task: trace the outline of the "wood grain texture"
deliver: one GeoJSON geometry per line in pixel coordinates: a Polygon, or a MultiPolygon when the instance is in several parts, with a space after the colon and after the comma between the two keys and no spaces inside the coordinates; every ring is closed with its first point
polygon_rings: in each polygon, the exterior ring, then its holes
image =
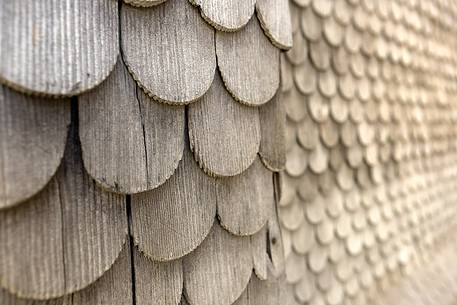
{"type": "Polygon", "coordinates": [[[111,269],[106,272],[100,279],[86,289],[63,297],[51,300],[41,301],[24,299],[20,299],[3,290],[0,290],[0,300],[2,300],[2,305],[124,305],[132,303],[130,256],[129,251],[129,247],[126,245],[111,269]]]}
{"type": "Polygon", "coordinates": [[[240,296],[245,289],[251,276],[253,267],[249,237],[240,237],[232,235],[223,229],[219,224],[215,223],[210,233],[200,247],[184,258],[183,262],[184,270],[184,280],[185,294],[189,304],[208,305],[230,305],[240,296]]]}
{"type": "Polygon", "coordinates": [[[123,196],[102,192],[84,171],[80,156],[81,152],[73,131],[68,142],[63,163],[55,176],[44,190],[30,200],[14,209],[8,209],[0,213],[0,282],[0,286],[21,297],[40,299],[59,297],[85,288],[103,275],[112,265],[120,253],[127,234],[127,220],[123,196]]]}
{"type": "Polygon", "coordinates": [[[272,100],[259,108],[261,133],[261,138],[259,154],[264,165],[269,169],[273,171],[280,171],[285,168],[286,158],[286,142],[285,138],[286,120],[286,113],[285,106],[280,94],[276,94],[272,100]]]}
{"type": "Polygon", "coordinates": [[[161,186],[154,190],[138,194],[132,196],[132,211],[133,235],[136,243],[141,251],[151,259],[159,261],[166,261],[179,258],[194,250],[205,239],[213,224],[216,213],[216,187],[214,179],[204,174],[194,160],[190,151],[186,147],[183,157],[174,175],[161,186]]]}
{"type": "Polygon", "coordinates": [[[251,235],[251,251],[253,259],[253,266],[254,272],[257,277],[262,280],[266,280],[268,277],[268,269],[271,264],[268,254],[267,237],[268,237],[267,232],[267,226],[264,226],[260,231],[255,234],[251,235]]]}
{"type": "Polygon", "coordinates": [[[279,50],[272,45],[268,39],[263,33],[257,18],[254,18],[240,31],[233,33],[216,32],[216,49],[218,64],[225,85],[227,89],[237,101],[248,105],[257,106],[265,103],[272,99],[279,87],[279,63],[279,50]]]}
{"type": "Polygon", "coordinates": [[[168,0],[122,0],[126,3],[134,6],[143,7],[150,7],[161,4],[168,0]]]}
{"type": "Polygon", "coordinates": [[[274,275],[283,274],[285,269],[284,245],[278,217],[276,209],[276,202],[270,210],[271,214],[268,223],[268,240],[267,240],[270,256],[271,254],[271,261],[273,269],[274,275]]]}
{"type": "Polygon", "coordinates": [[[2,60],[0,64],[0,80],[16,89],[29,93],[59,96],[72,96],[88,90],[99,84],[107,77],[114,66],[119,52],[118,41],[118,5],[116,0],[47,0],[43,1],[25,0],[21,1],[7,0],[0,3],[0,56],[2,60]]]}
{"type": "Polygon", "coordinates": [[[121,9],[121,47],[127,66],[135,79],[147,94],[160,101],[173,104],[188,104],[201,97],[210,87],[214,76],[216,65],[214,42],[214,30],[199,17],[198,9],[193,7],[185,0],[170,0],[156,7],[145,9],[137,8],[124,4],[121,9]]]}
{"type": "Polygon", "coordinates": [[[256,276],[252,276],[249,283],[247,287],[241,296],[233,305],[292,305],[297,303],[291,303],[290,297],[294,295],[289,293],[286,286],[285,279],[281,277],[276,277],[272,274],[269,274],[268,280],[259,280],[256,276]]]}
{"type": "Polygon", "coordinates": [[[292,29],[290,12],[288,0],[257,0],[256,7],[257,15],[261,25],[267,36],[276,47],[285,50],[292,48],[293,41],[292,36],[292,29]]]}
{"type": "Polygon", "coordinates": [[[219,75],[215,75],[213,84],[209,90],[200,101],[189,106],[188,111],[188,120],[190,144],[196,160],[205,172],[212,176],[220,176],[225,177],[238,175],[247,169],[255,161],[260,144],[260,126],[258,109],[239,104],[226,91],[219,75]]]}
{"type": "Polygon", "coordinates": [[[0,85],[0,209],[11,207],[30,198],[44,188],[55,173],[63,157],[70,119],[70,100],[52,100],[27,97],[0,85]]]}
{"type": "Polygon", "coordinates": [[[242,236],[251,235],[259,231],[265,224],[269,215],[269,210],[274,199],[273,186],[273,177],[271,172],[262,165],[261,161],[257,158],[249,169],[242,174],[234,177],[222,179],[218,179],[217,204],[217,212],[222,226],[233,234],[242,236]]]}
{"type": "Polygon", "coordinates": [[[187,300],[184,295],[182,295],[181,300],[179,304],[180,305],[189,305],[189,302],[187,300]]]}
{"type": "Polygon", "coordinates": [[[254,12],[256,0],[188,0],[193,4],[200,7],[202,17],[210,24],[218,30],[223,31],[231,32],[239,30],[247,24],[251,18],[254,12]]]}
{"type": "Polygon", "coordinates": [[[80,96],[79,102],[80,136],[83,153],[84,165],[90,175],[101,185],[109,190],[121,193],[136,193],[151,190],[164,183],[173,173],[182,157],[182,153],[184,145],[184,128],[185,122],[183,106],[173,106],[160,104],[146,96],[138,87],[120,60],[115,69],[105,82],[94,90],[80,96]]]}
{"type": "Polygon", "coordinates": [[[183,286],[183,272],[181,259],[168,262],[160,262],[152,261],[142,254],[135,247],[134,251],[135,277],[135,284],[136,304],[150,304],[175,305],[179,304],[181,298],[183,286]]]}

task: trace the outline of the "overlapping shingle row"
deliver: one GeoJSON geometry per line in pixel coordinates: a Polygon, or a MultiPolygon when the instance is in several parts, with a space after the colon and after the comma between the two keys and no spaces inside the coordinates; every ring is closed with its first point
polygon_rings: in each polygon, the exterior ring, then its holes
{"type": "Polygon", "coordinates": [[[284,112],[278,99],[280,51],[291,47],[289,8],[287,1],[225,2],[218,1],[192,2],[185,0],[119,2],[114,0],[42,1],[4,1],[0,6],[0,81],[1,130],[0,135],[0,299],[8,304],[131,304],[133,299],[138,304],[259,304],[255,294],[279,305],[282,246],[276,215],[275,173],[284,167],[285,151],[283,146],[284,112]]]}
{"type": "MultiPolygon", "coordinates": [[[[441,242],[446,249],[454,242],[455,229],[456,145],[457,132],[455,125],[457,110],[454,100],[456,92],[455,22],[457,17],[457,8],[452,1],[293,0],[291,6],[294,47],[281,58],[282,74],[282,91],[287,117],[287,154],[286,169],[282,177],[282,194],[279,213],[285,248],[287,281],[294,291],[296,304],[375,304],[391,287],[395,287],[394,297],[382,304],[420,304],[399,296],[413,292],[395,288],[411,270],[427,270],[420,263],[424,257],[441,255],[434,247],[441,242]]],[[[446,282],[445,274],[440,280],[435,273],[435,281],[442,283],[446,282]]],[[[418,288],[415,292],[418,298],[426,294],[418,288]]]]}

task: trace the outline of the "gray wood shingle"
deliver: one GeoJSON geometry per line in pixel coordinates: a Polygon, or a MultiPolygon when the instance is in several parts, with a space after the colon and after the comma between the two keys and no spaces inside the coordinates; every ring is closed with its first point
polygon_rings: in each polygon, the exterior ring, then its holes
{"type": "Polygon", "coordinates": [[[188,113],[188,120],[190,144],[196,160],[206,173],[213,176],[225,177],[238,175],[247,169],[254,161],[257,155],[260,143],[260,131],[259,114],[258,109],[238,104],[225,89],[220,76],[216,75],[210,89],[203,97],[200,101],[189,106],[188,113]]]}
{"type": "Polygon", "coordinates": [[[115,69],[105,82],[95,89],[80,96],[79,103],[80,136],[83,154],[84,165],[90,175],[103,187],[115,192],[132,194],[151,190],[162,184],[173,174],[181,159],[184,145],[184,107],[164,105],[152,100],[138,87],[120,60],[115,69]]]}
{"type": "Polygon", "coordinates": [[[238,102],[253,106],[258,106],[266,103],[271,100],[279,87],[279,50],[275,48],[264,34],[256,17],[252,18],[250,22],[240,31],[233,33],[216,32],[216,49],[218,64],[222,78],[227,89],[238,102]]]}
{"type": "Polygon", "coordinates": [[[237,237],[227,232],[220,225],[215,224],[210,233],[201,246],[184,258],[183,262],[184,268],[184,280],[185,294],[190,304],[209,305],[226,305],[233,304],[246,288],[252,273],[253,264],[250,249],[250,237],[237,237]]]}
{"type": "Polygon", "coordinates": [[[23,92],[56,96],[73,96],[99,85],[109,75],[115,64],[119,52],[118,41],[118,3],[114,0],[46,0],[42,1],[26,0],[19,1],[13,0],[5,0],[0,3],[0,54],[2,60],[0,64],[0,80],[5,83],[23,92]]]}
{"type": "Polygon", "coordinates": [[[200,7],[203,18],[218,30],[223,31],[231,32],[239,30],[246,25],[251,18],[254,12],[256,0],[188,0],[192,3],[200,7]]]}
{"type": "Polygon", "coordinates": [[[30,198],[44,188],[57,170],[63,157],[70,119],[70,106],[68,100],[53,100],[27,97],[8,88],[0,85],[0,205],[0,209],[9,208],[30,198]]]}
{"type": "Polygon", "coordinates": [[[169,104],[188,104],[201,97],[210,87],[215,73],[216,63],[214,44],[214,31],[199,15],[198,9],[193,7],[185,0],[170,0],[160,5],[149,9],[136,8],[126,5],[122,5],[121,12],[121,46],[126,64],[135,79],[146,92],[155,99],[169,104]]]}
{"type": "Polygon", "coordinates": [[[73,132],[67,144],[64,160],[56,175],[44,190],[30,200],[14,208],[0,212],[0,286],[22,297],[40,299],[60,297],[87,287],[109,270],[121,251],[127,235],[127,219],[123,196],[105,192],[98,188],[84,171],[77,141],[73,132]]]}
{"type": "Polygon", "coordinates": [[[194,250],[205,238],[213,225],[216,213],[215,181],[201,170],[193,159],[190,151],[186,147],[182,161],[173,176],[161,186],[154,190],[138,194],[132,196],[132,214],[133,234],[135,242],[141,251],[152,260],[165,261],[179,258],[194,250]]]}

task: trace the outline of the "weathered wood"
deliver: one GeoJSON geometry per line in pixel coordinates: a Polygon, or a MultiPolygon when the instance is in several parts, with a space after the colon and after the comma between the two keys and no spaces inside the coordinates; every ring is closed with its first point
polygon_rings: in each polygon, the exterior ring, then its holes
{"type": "Polygon", "coordinates": [[[84,165],[90,175],[102,186],[116,192],[125,193],[136,193],[151,190],[162,184],[173,174],[181,158],[184,145],[184,132],[185,122],[183,106],[173,106],[160,104],[146,96],[136,85],[136,84],[120,60],[113,71],[106,81],[94,90],[80,96],[79,102],[80,136],[83,153],[84,165]]]}
{"type": "Polygon", "coordinates": [[[313,273],[318,274],[322,272],[327,266],[329,264],[328,259],[328,251],[329,253],[328,247],[320,245],[317,243],[315,247],[309,252],[308,257],[308,265],[310,269],[313,273]]]}
{"type": "Polygon", "coordinates": [[[265,224],[271,207],[271,203],[274,202],[273,177],[272,173],[262,165],[261,161],[257,158],[248,170],[240,175],[234,177],[217,180],[218,189],[216,198],[218,215],[222,226],[233,234],[242,236],[251,235],[259,231],[265,224]]]}
{"type": "Polygon", "coordinates": [[[343,124],[347,121],[349,114],[349,112],[348,103],[338,94],[332,98],[330,102],[330,113],[333,120],[338,123],[343,124]]]}
{"type": "Polygon", "coordinates": [[[316,147],[310,154],[309,157],[309,166],[313,172],[318,174],[322,173],[328,168],[329,154],[328,150],[323,146],[319,140],[316,147]]]}
{"type": "Polygon", "coordinates": [[[264,165],[269,169],[273,171],[280,171],[285,168],[286,156],[285,129],[286,120],[285,105],[278,92],[271,101],[259,108],[260,118],[261,137],[259,153],[261,159],[264,165]]]}
{"type": "Polygon", "coordinates": [[[182,295],[181,300],[179,304],[180,305],[189,305],[189,303],[186,298],[185,295],[182,295]]]}
{"type": "Polygon", "coordinates": [[[28,199],[43,189],[57,170],[63,157],[70,119],[70,100],[52,100],[27,97],[0,85],[0,209],[7,208],[17,204],[28,199]]]}
{"type": "Polygon", "coordinates": [[[300,226],[301,224],[304,220],[304,215],[300,200],[296,197],[291,204],[285,207],[281,207],[279,215],[283,227],[291,231],[297,230],[300,226]]]}
{"type": "Polygon", "coordinates": [[[345,28],[340,25],[335,18],[328,18],[324,20],[323,29],[324,35],[328,42],[328,43],[334,47],[338,47],[342,43],[344,36],[344,29],[345,28]]]}
{"type": "Polygon", "coordinates": [[[312,7],[315,11],[318,14],[323,17],[330,17],[328,16],[332,13],[334,1],[332,0],[312,0],[312,7]]]}
{"type": "Polygon", "coordinates": [[[59,96],[67,96],[76,95],[92,88],[100,83],[107,77],[114,66],[119,52],[118,41],[118,6],[117,1],[109,0],[51,0],[41,1],[27,0],[21,1],[8,0],[0,2],[0,38],[2,42],[0,46],[0,80],[23,92],[59,96]]]}
{"type": "Polygon", "coordinates": [[[308,116],[305,120],[298,125],[297,132],[297,137],[298,143],[304,148],[308,150],[314,150],[317,146],[319,141],[319,129],[317,124],[308,116]]]}
{"type": "Polygon", "coordinates": [[[161,4],[162,3],[168,0],[122,0],[126,3],[134,6],[145,7],[150,7],[161,4]]]}
{"type": "Polygon", "coordinates": [[[96,186],[84,171],[75,132],[71,132],[71,136],[68,141],[63,162],[57,173],[44,190],[30,200],[13,209],[8,209],[0,213],[0,285],[16,295],[27,298],[42,299],[58,297],[83,289],[101,277],[112,265],[118,256],[126,239],[127,231],[127,218],[125,208],[125,200],[124,196],[104,192],[96,186]]]}
{"type": "Polygon", "coordinates": [[[294,85],[290,90],[282,94],[281,99],[283,99],[285,105],[284,105],[287,117],[292,121],[296,123],[303,121],[308,115],[307,109],[302,105],[306,102],[307,96],[303,95],[298,89],[297,91],[297,86],[294,85]]]}
{"type": "Polygon", "coordinates": [[[268,238],[267,231],[267,226],[264,226],[260,231],[255,234],[251,236],[250,240],[251,244],[251,250],[253,261],[253,266],[254,272],[257,277],[262,280],[266,280],[268,277],[268,270],[270,262],[267,251],[267,236],[268,238]]]}
{"type": "Polygon", "coordinates": [[[314,42],[311,42],[309,46],[309,52],[311,60],[311,61],[317,70],[325,72],[329,68],[330,64],[331,54],[331,48],[323,38],[322,36],[318,41],[314,42]]]}
{"type": "Polygon", "coordinates": [[[268,222],[268,238],[267,243],[269,251],[270,256],[268,261],[269,263],[271,259],[271,264],[272,270],[275,275],[279,275],[284,274],[285,266],[285,258],[284,243],[279,221],[277,207],[277,203],[273,203],[270,211],[271,213],[268,222]]]}
{"type": "Polygon", "coordinates": [[[228,93],[225,89],[220,76],[216,74],[213,84],[209,90],[200,101],[189,106],[188,111],[188,121],[190,144],[196,160],[206,173],[213,176],[223,176],[221,177],[234,176],[240,174],[248,168],[256,159],[260,144],[260,125],[258,109],[237,103],[228,93]]]}
{"type": "Polygon", "coordinates": [[[311,7],[309,7],[302,11],[300,21],[301,30],[305,37],[310,41],[315,41],[322,37],[323,25],[322,19],[315,13],[311,7]]]}
{"type": "Polygon", "coordinates": [[[337,89],[337,80],[335,75],[331,70],[327,70],[329,71],[319,73],[318,83],[318,87],[322,95],[328,98],[329,98],[333,97],[336,93],[337,89]]]}
{"type": "Polygon", "coordinates": [[[241,31],[230,33],[216,32],[216,50],[219,68],[221,72],[222,78],[228,90],[236,100],[248,105],[257,106],[265,103],[272,99],[279,87],[279,81],[280,77],[279,72],[280,67],[279,58],[279,50],[272,45],[268,39],[263,33],[257,18],[253,18],[241,31]]]}
{"type": "Polygon", "coordinates": [[[126,245],[120,254],[113,266],[96,282],[87,288],[73,294],[67,295],[63,297],[51,300],[41,301],[25,299],[20,299],[5,291],[0,289],[0,299],[3,305],[124,305],[132,303],[131,275],[129,247],[126,245]]]}
{"type": "Polygon", "coordinates": [[[275,46],[284,50],[289,50],[292,46],[292,29],[289,5],[289,0],[257,0],[256,7],[257,15],[261,25],[265,32],[265,33],[275,46]]]}
{"type": "Polygon", "coordinates": [[[287,152],[287,161],[285,167],[286,171],[290,176],[297,177],[301,176],[304,173],[308,166],[309,161],[309,157],[308,152],[301,147],[296,143],[291,149],[291,150],[287,152]]]}
{"type": "Polygon", "coordinates": [[[293,85],[294,87],[293,81],[292,64],[287,60],[286,60],[284,56],[281,56],[281,91],[284,92],[290,91],[293,85]]]}
{"type": "Polygon", "coordinates": [[[150,260],[136,249],[133,250],[135,269],[135,286],[136,304],[151,304],[152,301],[154,304],[171,305],[178,305],[181,299],[183,286],[183,276],[182,261],[178,259],[170,262],[158,262],[150,260]]]}
{"type": "Polygon", "coordinates": [[[232,305],[288,305],[291,303],[285,303],[287,299],[283,297],[287,295],[282,291],[285,287],[284,278],[276,278],[270,273],[267,280],[259,280],[256,276],[252,276],[247,287],[243,293],[237,301],[232,305]]]}
{"type": "Polygon", "coordinates": [[[248,23],[254,13],[255,5],[256,0],[229,0],[231,1],[223,0],[188,0],[192,3],[200,7],[203,18],[210,24],[217,29],[223,31],[231,32],[239,30],[248,23]]]}
{"type": "Polygon", "coordinates": [[[296,68],[293,73],[296,87],[300,92],[307,95],[312,94],[316,90],[317,84],[317,74],[316,70],[307,57],[306,57],[303,63],[296,68]]]}
{"type": "Polygon", "coordinates": [[[240,296],[245,289],[251,276],[253,266],[250,248],[250,238],[234,236],[221,228],[219,224],[215,223],[210,233],[201,246],[184,258],[183,262],[184,268],[184,280],[185,294],[190,304],[209,305],[225,305],[234,303],[240,296]]]}
{"type": "Polygon", "coordinates": [[[330,115],[330,112],[329,99],[325,98],[319,91],[316,91],[309,97],[308,102],[308,109],[310,116],[315,122],[322,123],[328,120],[330,115]]]}
{"type": "Polygon", "coordinates": [[[300,281],[295,287],[294,293],[298,300],[299,300],[303,303],[309,302],[311,299],[316,293],[317,288],[315,282],[315,278],[314,274],[310,272],[309,268],[307,268],[304,273],[303,276],[300,281]]]}
{"type": "Polygon", "coordinates": [[[140,250],[151,259],[159,261],[166,261],[179,258],[194,250],[205,238],[210,231],[216,215],[216,189],[215,180],[204,173],[195,162],[187,146],[184,152],[183,158],[173,176],[158,188],[151,191],[132,195],[132,223],[134,239],[140,250]]]}
{"type": "Polygon", "coordinates": [[[310,171],[306,171],[305,174],[300,177],[300,182],[298,185],[298,189],[297,189],[299,197],[305,202],[303,203],[308,203],[314,200],[319,193],[318,188],[318,182],[315,175],[310,171]]]}
{"type": "MultiPolygon", "coordinates": [[[[307,42],[303,37],[302,33],[298,30],[293,36],[294,43],[292,48],[288,51],[285,54],[286,57],[291,64],[295,65],[299,65],[305,61],[307,56],[308,56],[308,46],[307,42]]],[[[292,75],[292,71],[288,71],[289,75],[284,75],[283,71],[282,73],[281,71],[281,78],[287,77],[291,77],[292,75]]]]}
{"type": "Polygon", "coordinates": [[[329,149],[335,147],[338,143],[339,139],[339,135],[338,130],[339,130],[339,126],[329,119],[325,122],[324,122],[319,125],[320,131],[320,137],[324,145],[329,149]]]}
{"type": "Polygon", "coordinates": [[[121,9],[121,46],[126,64],[135,79],[147,94],[160,101],[173,104],[188,104],[201,97],[210,87],[214,76],[216,65],[214,42],[214,30],[204,22],[198,13],[198,9],[193,7],[186,0],[170,0],[160,5],[149,9],[136,8],[128,5],[123,5],[121,9]]]}
{"type": "Polygon", "coordinates": [[[315,246],[316,242],[314,231],[314,226],[310,224],[310,223],[306,218],[297,230],[292,232],[292,244],[294,249],[297,253],[301,255],[305,255],[315,246]]]}
{"type": "Polygon", "coordinates": [[[306,263],[306,259],[304,256],[296,254],[295,252],[291,252],[286,259],[285,269],[287,282],[293,284],[298,283],[302,278],[306,271],[307,267],[306,263]]]}

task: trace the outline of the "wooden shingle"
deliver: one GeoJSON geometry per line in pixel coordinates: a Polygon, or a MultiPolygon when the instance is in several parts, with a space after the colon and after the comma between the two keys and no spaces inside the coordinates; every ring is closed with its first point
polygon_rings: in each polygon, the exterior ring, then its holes
{"type": "Polygon", "coordinates": [[[183,106],[172,106],[160,104],[147,96],[136,84],[120,60],[115,69],[105,82],[94,90],[80,96],[79,101],[79,129],[85,167],[90,175],[103,187],[115,192],[132,194],[151,190],[162,184],[173,174],[181,159],[184,146],[184,128],[185,122],[183,106]]]}
{"type": "Polygon", "coordinates": [[[45,187],[57,170],[63,157],[70,119],[70,104],[69,100],[36,99],[25,96],[5,87],[0,85],[0,198],[0,209],[9,208],[30,198],[45,187]]]}
{"type": "Polygon", "coordinates": [[[28,93],[56,96],[73,96],[93,88],[102,82],[109,75],[115,64],[119,53],[118,38],[118,6],[117,1],[109,0],[52,0],[40,1],[26,0],[19,2],[11,0],[0,3],[0,23],[1,35],[0,56],[2,60],[0,64],[0,81],[18,90],[28,93]]]}
{"type": "Polygon", "coordinates": [[[218,64],[222,78],[227,89],[238,102],[253,106],[258,106],[266,103],[271,100],[279,87],[279,50],[275,48],[264,34],[257,18],[253,18],[242,30],[232,33],[216,32],[216,49],[218,64]]]}
{"type": "Polygon", "coordinates": [[[37,299],[44,299],[60,297],[87,287],[109,270],[119,255],[125,242],[127,233],[127,217],[123,196],[104,192],[95,184],[85,172],[82,164],[81,153],[73,127],[66,149],[63,162],[56,175],[50,182],[45,189],[31,199],[17,207],[0,212],[0,244],[4,245],[0,250],[0,285],[9,291],[21,297],[37,299]]]}
{"type": "Polygon", "coordinates": [[[196,160],[206,173],[213,176],[225,177],[238,175],[247,169],[254,161],[259,150],[260,140],[260,126],[258,109],[239,104],[234,100],[226,90],[219,75],[216,75],[213,83],[210,89],[200,101],[189,106],[188,113],[188,121],[190,144],[196,160]]]}
{"type": "Polygon", "coordinates": [[[121,46],[126,65],[139,85],[153,98],[165,103],[176,104],[188,104],[201,97],[210,87],[214,76],[216,65],[214,42],[214,29],[205,23],[199,14],[197,9],[185,0],[170,0],[160,5],[146,9],[132,7],[128,5],[122,5],[121,12],[121,46]]]}
{"type": "Polygon", "coordinates": [[[183,157],[174,175],[161,186],[154,190],[138,194],[132,196],[132,219],[133,237],[140,250],[152,260],[166,261],[179,258],[193,251],[205,238],[210,231],[216,216],[216,185],[214,179],[206,175],[198,166],[188,148],[186,148],[183,157]]]}

